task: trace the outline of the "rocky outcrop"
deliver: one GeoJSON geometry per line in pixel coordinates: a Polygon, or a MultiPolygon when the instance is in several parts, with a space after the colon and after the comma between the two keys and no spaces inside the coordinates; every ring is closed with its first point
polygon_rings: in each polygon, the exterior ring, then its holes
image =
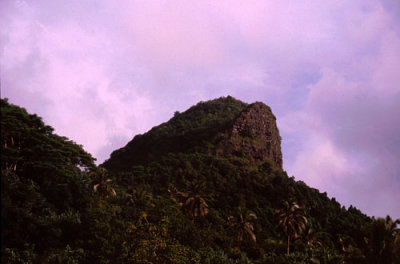
{"type": "Polygon", "coordinates": [[[249,105],[231,97],[226,97],[205,102],[201,102],[182,113],[177,114],[169,121],[153,128],[145,134],[136,136],[124,147],[113,152],[108,160],[102,165],[114,173],[118,171],[127,171],[133,166],[144,165],[157,160],[168,154],[179,153],[203,153],[227,158],[238,157],[244,162],[259,163],[269,161],[277,168],[282,169],[281,141],[275,118],[270,108],[261,102],[257,102],[249,105]]]}
{"type": "Polygon", "coordinates": [[[268,106],[260,102],[256,102],[247,107],[234,121],[230,133],[230,137],[225,148],[225,154],[229,155],[244,156],[249,157],[258,162],[271,161],[277,168],[282,168],[281,140],[276,123],[276,119],[271,110],[268,106]]]}

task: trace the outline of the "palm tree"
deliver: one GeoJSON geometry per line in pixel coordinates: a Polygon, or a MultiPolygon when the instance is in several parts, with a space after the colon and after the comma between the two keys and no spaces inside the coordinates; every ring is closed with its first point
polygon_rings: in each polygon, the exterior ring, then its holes
{"type": "Polygon", "coordinates": [[[110,186],[110,184],[112,181],[108,176],[107,170],[104,168],[99,167],[94,171],[90,175],[95,178],[93,188],[94,192],[98,192],[100,196],[104,198],[108,198],[111,194],[111,196],[116,196],[116,193],[115,189],[110,186]]]}
{"type": "Polygon", "coordinates": [[[306,242],[308,246],[322,246],[322,243],[318,236],[311,227],[308,227],[308,228],[304,230],[303,237],[304,241],[306,242]]]}
{"type": "Polygon", "coordinates": [[[388,251],[390,256],[389,258],[391,259],[392,263],[399,263],[400,261],[400,229],[396,226],[400,224],[400,219],[393,221],[390,216],[387,216],[385,220],[385,231],[386,229],[385,244],[386,250],[388,251]]]}
{"type": "Polygon", "coordinates": [[[373,261],[381,263],[398,263],[400,259],[400,229],[396,227],[400,223],[400,219],[393,221],[389,215],[384,219],[382,218],[374,219],[369,229],[369,236],[364,239],[368,246],[369,250],[369,254],[368,258],[373,262],[373,261]]]}
{"type": "Polygon", "coordinates": [[[17,167],[19,152],[21,149],[21,143],[17,138],[14,142],[14,137],[10,135],[10,139],[9,141],[7,135],[4,135],[4,148],[3,150],[9,154],[7,158],[4,159],[5,162],[4,165],[2,163],[2,172],[1,170],[3,176],[7,177],[11,175],[15,175],[17,168],[17,167]],[[11,143],[7,144],[7,142],[8,141],[11,143]]]}
{"type": "Polygon", "coordinates": [[[208,213],[208,205],[204,196],[195,191],[187,193],[179,191],[173,186],[168,189],[168,191],[171,195],[171,199],[176,202],[181,206],[183,212],[187,217],[193,221],[197,218],[205,217],[208,213]]]}
{"type": "Polygon", "coordinates": [[[303,211],[301,210],[300,206],[293,202],[289,204],[287,201],[284,202],[285,208],[279,212],[279,224],[287,235],[287,256],[290,252],[290,239],[295,239],[305,230],[307,223],[307,218],[303,215],[303,211]]]}
{"type": "Polygon", "coordinates": [[[183,204],[183,210],[186,216],[188,216],[193,222],[195,218],[205,217],[208,213],[208,205],[206,201],[201,195],[197,194],[195,194],[188,196],[188,197],[183,204]]]}
{"type": "MultiPolygon", "coordinates": [[[[400,262],[400,232],[397,232],[395,235],[393,245],[393,247],[394,261],[398,263],[400,262]]],[[[396,220],[399,221],[399,220],[400,219],[396,220]]]]}
{"type": "Polygon", "coordinates": [[[132,205],[139,206],[144,208],[151,207],[155,207],[155,205],[153,202],[153,198],[152,194],[146,191],[145,189],[141,188],[137,188],[133,189],[132,187],[129,187],[125,195],[126,195],[126,204],[128,205],[132,205]]]}
{"type": "Polygon", "coordinates": [[[172,185],[168,188],[168,193],[170,194],[170,198],[175,202],[182,208],[184,203],[188,197],[188,193],[182,192],[177,189],[177,188],[172,185]]]}
{"type": "Polygon", "coordinates": [[[242,210],[239,206],[239,212],[237,217],[231,216],[228,217],[228,221],[230,222],[230,225],[236,229],[238,233],[238,237],[237,238],[239,242],[242,241],[245,234],[253,241],[256,242],[256,236],[254,233],[254,222],[257,218],[257,217],[254,213],[250,212],[243,214],[242,210]]]}

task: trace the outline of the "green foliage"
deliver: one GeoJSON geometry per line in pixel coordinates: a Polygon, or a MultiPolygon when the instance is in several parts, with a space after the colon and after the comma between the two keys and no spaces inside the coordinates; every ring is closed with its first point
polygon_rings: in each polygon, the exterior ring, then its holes
{"type": "Polygon", "coordinates": [[[228,126],[239,113],[248,105],[229,96],[206,102],[200,102],[183,113],[175,112],[174,117],[167,122],[155,127],[145,134],[137,136],[124,147],[113,152],[110,159],[105,162],[104,166],[112,172],[123,171],[129,170],[132,166],[146,164],[159,158],[169,153],[187,152],[209,152],[216,153],[215,144],[223,139],[225,131],[228,126]]]}
{"type": "Polygon", "coordinates": [[[95,167],[93,158],[74,142],[54,134],[52,128],[45,125],[39,117],[29,114],[23,109],[1,100],[1,113],[2,253],[2,263],[398,263],[400,254],[400,234],[397,221],[390,219],[371,219],[352,206],[346,210],[335,200],[288,175],[283,171],[274,167],[271,162],[255,163],[243,156],[218,156],[218,142],[227,136],[224,129],[247,105],[230,97],[199,104],[182,113],[176,112],[171,120],[132,140],[126,147],[114,152],[109,160],[99,167],[95,167]],[[287,255],[287,240],[289,234],[291,250],[287,255]],[[287,204],[287,211],[282,210],[282,204],[287,204]]]}
{"type": "Polygon", "coordinates": [[[90,194],[88,187],[90,180],[86,172],[94,167],[94,159],[77,144],[53,133],[53,129],[45,125],[39,117],[29,114],[22,108],[9,104],[7,100],[1,100],[1,178],[2,190],[1,194],[2,206],[2,220],[1,224],[2,234],[2,263],[36,263],[45,256],[49,256],[58,250],[73,250],[68,246],[74,244],[75,239],[72,234],[81,227],[81,211],[90,194]]]}

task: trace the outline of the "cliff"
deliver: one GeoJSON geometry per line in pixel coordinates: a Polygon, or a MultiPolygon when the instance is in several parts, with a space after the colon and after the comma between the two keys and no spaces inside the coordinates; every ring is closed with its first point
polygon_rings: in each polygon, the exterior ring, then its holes
{"type": "Polygon", "coordinates": [[[237,118],[235,119],[230,132],[230,137],[227,143],[223,147],[225,155],[238,155],[250,157],[257,162],[271,161],[277,168],[282,168],[282,163],[281,140],[276,123],[276,119],[271,110],[268,106],[260,102],[256,102],[241,112],[237,118]]]}

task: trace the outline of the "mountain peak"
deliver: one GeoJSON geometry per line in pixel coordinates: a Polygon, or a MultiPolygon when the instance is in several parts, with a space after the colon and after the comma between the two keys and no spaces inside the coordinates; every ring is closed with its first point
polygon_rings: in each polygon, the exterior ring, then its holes
{"type": "Polygon", "coordinates": [[[112,153],[110,159],[105,162],[104,166],[113,171],[125,171],[136,165],[142,165],[160,158],[170,153],[184,153],[197,152],[226,157],[234,156],[248,159],[253,162],[261,162],[270,161],[278,168],[282,168],[282,156],[280,146],[280,138],[278,129],[276,125],[276,119],[269,107],[261,102],[256,102],[249,105],[229,96],[204,102],[200,102],[182,113],[177,113],[167,122],[153,128],[143,135],[138,135],[124,147],[112,153]]]}

